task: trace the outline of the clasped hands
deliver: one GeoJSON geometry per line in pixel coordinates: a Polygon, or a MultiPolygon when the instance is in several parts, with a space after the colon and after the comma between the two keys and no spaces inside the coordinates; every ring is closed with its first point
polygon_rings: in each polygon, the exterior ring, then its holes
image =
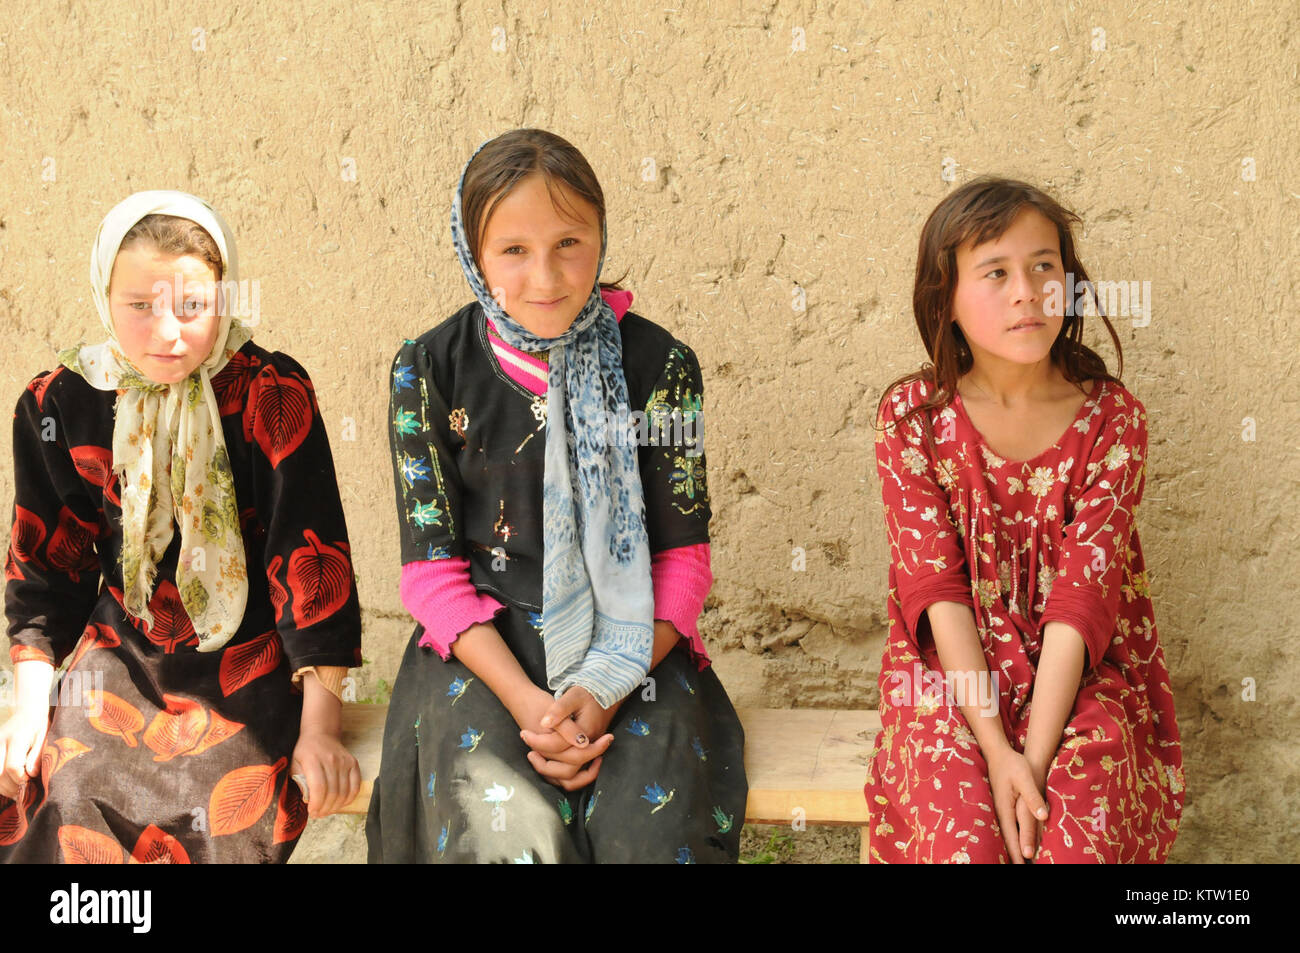
{"type": "Polygon", "coordinates": [[[597,776],[603,756],[614,739],[606,730],[622,701],[605,710],[586,689],[574,685],[557,700],[540,688],[528,694],[515,717],[521,729],[520,737],[529,748],[528,761],[539,774],[555,785],[567,791],[577,790],[590,784],[597,776]]]}
{"type": "Polygon", "coordinates": [[[1044,759],[1032,757],[1017,751],[1009,743],[998,747],[986,757],[996,816],[1012,863],[1021,864],[1036,857],[1049,812],[1044,796],[1048,763],[1044,759]]]}

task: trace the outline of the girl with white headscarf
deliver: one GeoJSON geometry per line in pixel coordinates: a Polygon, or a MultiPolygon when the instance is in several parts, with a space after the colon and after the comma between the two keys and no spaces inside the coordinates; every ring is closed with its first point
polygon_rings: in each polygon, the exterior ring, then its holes
{"type": "Polygon", "coordinates": [[[339,685],[347,666],[359,663],[359,616],[347,535],[326,434],[306,371],[288,355],[268,352],[251,341],[253,320],[243,320],[236,246],[227,224],[206,202],[179,191],[136,192],[111,210],[100,225],[91,256],[91,290],[107,340],[61,351],[59,367],[36,376],[19,400],[14,421],[15,503],[4,598],[18,686],[15,710],[0,730],[0,861],[284,861],[292,851],[309,817],[338,809],[355,796],[360,782],[355,761],[339,743],[339,685]],[[53,669],[67,660],[52,717],[45,719],[53,669]],[[300,787],[315,793],[308,808],[300,787]]]}

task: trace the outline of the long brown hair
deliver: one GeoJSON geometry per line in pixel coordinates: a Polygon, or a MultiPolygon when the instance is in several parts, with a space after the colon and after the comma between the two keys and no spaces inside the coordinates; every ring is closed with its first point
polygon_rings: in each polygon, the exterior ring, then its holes
{"type": "MultiPolygon", "coordinates": [[[[934,447],[928,411],[946,406],[956,392],[958,379],[973,367],[973,356],[961,330],[954,320],[952,304],[957,284],[957,249],[969,241],[977,245],[1001,237],[1023,209],[1031,206],[1056,226],[1064,272],[1074,275],[1076,288],[1090,279],[1078,257],[1071,226],[1081,219],[1041,190],[1022,181],[988,176],[972,180],[945,197],[931,213],[921,231],[913,293],[913,316],[931,362],[889,384],[877,404],[877,422],[885,402],[896,387],[919,380],[926,383],[927,397],[900,418],[899,425],[918,412],[932,452],[934,447]]],[[[1072,384],[1095,378],[1122,383],[1108,372],[1104,359],[1082,343],[1084,315],[1068,301],[1063,324],[1050,350],[1050,360],[1072,384]]],[[[1123,370],[1122,350],[1118,336],[1097,299],[1096,310],[1108,330],[1118,355],[1120,375],[1123,370]]]]}
{"type": "MultiPolygon", "coordinates": [[[[462,197],[463,226],[470,251],[481,270],[480,251],[481,234],[498,205],[527,176],[538,173],[542,176],[554,206],[559,212],[566,204],[556,183],[562,183],[596,209],[601,230],[605,227],[606,209],[603,191],[590,165],[578,149],[561,137],[542,129],[520,128],[503,134],[488,142],[472,159],[465,173],[462,197]]],[[[620,290],[618,282],[600,282],[601,289],[620,290]]]]}

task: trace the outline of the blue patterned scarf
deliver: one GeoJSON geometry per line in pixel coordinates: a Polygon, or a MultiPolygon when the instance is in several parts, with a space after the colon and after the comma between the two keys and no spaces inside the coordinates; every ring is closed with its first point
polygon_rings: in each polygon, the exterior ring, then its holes
{"type": "Polygon", "coordinates": [[[628,397],[617,318],[600,293],[598,278],[605,254],[606,230],[602,221],[601,254],[591,295],[569,329],[556,338],[538,338],[511,318],[491,295],[468,246],[462,222],[462,196],[467,162],[457,189],[451,217],[453,241],[462,269],[481,306],[507,344],[527,352],[549,351],[544,484],[543,629],[548,685],[558,696],[575,684],[588,690],[601,706],[608,709],[642,684],[652,659],[654,606],[644,502],[635,440],[618,440],[608,431],[607,420],[628,421],[628,397]]]}

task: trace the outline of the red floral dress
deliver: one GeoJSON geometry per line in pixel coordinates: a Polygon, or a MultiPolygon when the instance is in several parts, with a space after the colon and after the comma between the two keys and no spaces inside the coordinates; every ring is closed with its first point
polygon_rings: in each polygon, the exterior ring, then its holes
{"type": "Polygon", "coordinates": [[[888,605],[890,626],[880,674],[882,728],[872,752],[865,792],[871,813],[870,860],[878,862],[1009,862],[993,805],[986,763],[955,698],[933,688],[942,673],[925,609],[935,601],[956,601],[972,607],[1007,738],[1022,752],[1031,715],[1030,701],[1044,624],[1060,620],[1079,630],[1087,645],[1085,672],[1046,783],[1049,812],[1038,858],[1040,862],[1164,862],[1174,841],[1184,801],[1181,751],[1169,676],[1160,647],[1135,520],[1144,485],[1148,436],[1145,407],[1118,383],[1099,381],[1058,443],[1027,462],[1002,460],[985,445],[957,397],[940,411],[929,411],[937,455],[932,458],[918,414],[901,427],[896,422],[927,396],[927,384],[915,380],[892,391],[877,423],[876,452],[891,552],[888,605]]]}
{"type": "Polygon", "coordinates": [[[213,380],[240,513],[249,588],[243,623],[222,650],[202,653],[175,583],[179,531],[158,564],[150,628],[122,608],[120,487],[111,454],[115,399],[64,367],[36,376],[19,400],[14,417],[15,515],[5,572],[11,659],[68,660],[36,777],[16,801],[0,796],[0,862],[281,862],[288,859],[308,819],[289,764],[298,738],[302,701],[291,685],[290,673],[308,665],[351,666],[360,663],[360,618],[347,534],[325,428],[307,372],[291,358],[247,342],[213,380]]]}

